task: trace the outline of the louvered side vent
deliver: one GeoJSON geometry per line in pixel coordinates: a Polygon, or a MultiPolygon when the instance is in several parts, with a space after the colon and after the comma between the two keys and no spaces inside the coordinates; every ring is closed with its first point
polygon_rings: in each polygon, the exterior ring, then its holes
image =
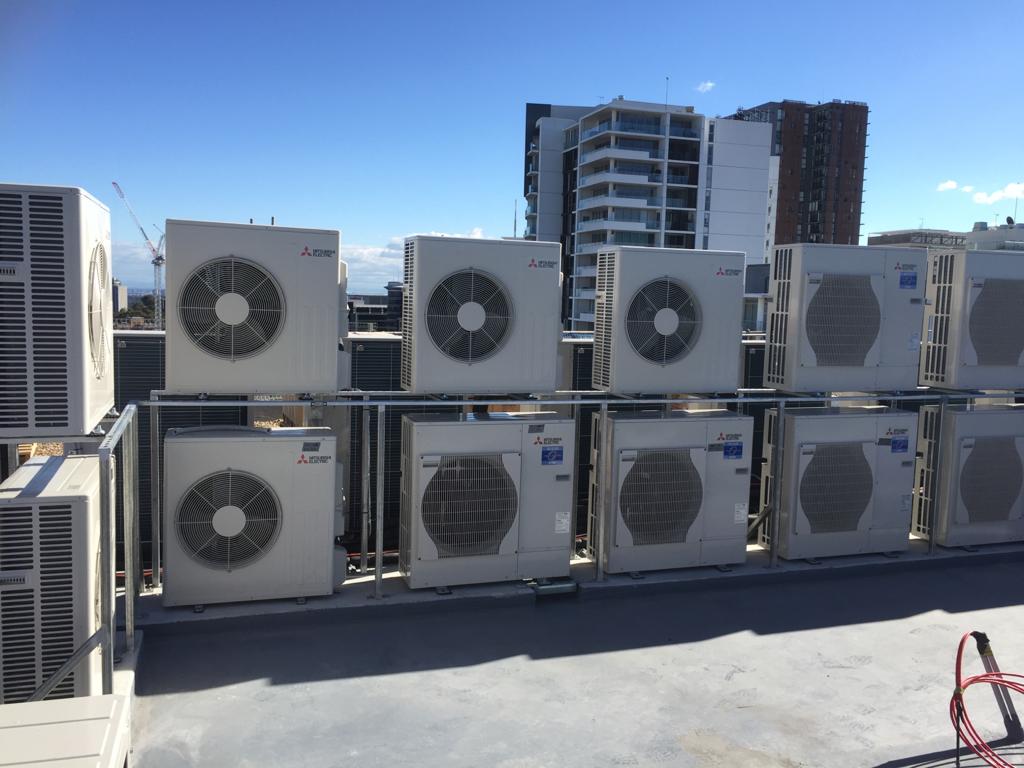
{"type": "Polygon", "coordinates": [[[792,248],[780,248],[775,251],[772,277],[774,290],[773,308],[769,318],[766,357],[764,376],[766,385],[781,386],[784,382],[787,350],[786,346],[788,334],[792,252],[792,248]]]}
{"type": "MultiPolygon", "coordinates": [[[[590,449],[588,453],[589,466],[588,483],[588,500],[586,552],[592,558],[598,557],[598,538],[600,530],[599,517],[604,514],[604,509],[598,506],[599,499],[598,488],[600,465],[603,453],[608,448],[602,441],[600,426],[601,422],[601,414],[596,412],[591,414],[590,422],[591,426],[590,449]]],[[[582,446],[578,446],[577,450],[581,450],[582,446]]],[[[581,427],[583,422],[581,416],[581,427]]]]}
{"type": "Polygon", "coordinates": [[[410,453],[412,449],[412,435],[413,427],[411,422],[403,420],[402,431],[401,476],[404,480],[401,484],[400,511],[399,550],[399,566],[402,573],[410,573],[412,539],[413,489],[409,487],[413,480],[412,465],[410,453]]]}
{"type": "Polygon", "coordinates": [[[933,257],[930,277],[934,292],[934,299],[928,308],[927,333],[923,344],[924,348],[922,375],[925,382],[936,384],[941,384],[947,381],[948,346],[950,329],[953,285],[953,275],[956,256],[950,252],[933,257]]]}
{"type": "Polygon", "coordinates": [[[619,493],[618,511],[623,523],[629,531],[635,546],[686,542],[691,527],[699,515],[703,501],[703,487],[699,473],[693,462],[688,449],[638,450],[633,464],[626,474],[619,493]]]}
{"type": "Polygon", "coordinates": [[[820,444],[814,447],[814,454],[800,478],[799,489],[800,504],[812,534],[846,532],[855,531],[872,498],[874,478],[860,442],[820,444]]]}
{"type": "Polygon", "coordinates": [[[405,244],[404,256],[403,295],[401,326],[401,383],[403,388],[412,390],[412,356],[413,352],[415,319],[414,297],[415,251],[415,242],[408,240],[405,244]]]}
{"type": "MultiPolygon", "coordinates": [[[[773,460],[775,449],[775,439],[776,431],[779,427],[777,410],[769,409],[765,411],[764,436],[764,441],[760,503],[762,510],[768,508],[772,501],[773,488],[776,481],[773,472],[773,460]]],[[[767,513],[758,530],[758,543],[765,548],[770,547],[772,533],[770,523],[773,515],[767,513]]]]}
{"type": "MultiPolygon", "coordinates": [[[[46,505],[39,507],[7,507],[0,511],[0,581],[9,586],[0,595],[0,704],[22,702],[72,655],[75,649],[72,531],[72,511],[70,505],[46,505]],[[38,569],[38,585],[32,585],[34,569],[38,569]],[[25,582],[24,589],[10,586],[25,582]]],[[[74,693],[77,673],[72,673],[49,695],[50,699],[72,697],[74,693]]]]}
{"type": "Polygon", "coordinates": [[[974,444],[960,469],[959,486],[960,496],[971,524],[1006,522],[1018,500],[1024,483],[1024,466],[1014,436],[974,437],[974,444]]]}
{"type": "Polygon", "coordinates": [[[23,211],[23,199],[21,193],[6,193],[0,192],[0,271],[3,267],[3,263],[14,263],[24,261],[24,239],[25,235],[23,211]]]}
{"type": "Polygon", "coordinates": [[[0,429],[25,428],[29,426],[29,404],[28,400],[29,382],[27,305],[25,283],[15,278],[2,274],[4,267],[0,265],[0,372],[0,429]]]}
{"type": "Polygon", "coordinates": [[[69,423],[68,396],[69,392],[66,254],[64,228],[64,205],[61,196],[28,194],[28,219],[30,258],[30,308],[32,352],[33,408],[34,426],[39,427],[67,427],[69,423]]]}
{"type": "Polygon", "coordinates": [[[616,253],[602,253],[598,255],[596,286],[593,368],[592,378],[594,389],[606,389],[610,387],[612,359],[612,341],[616,260],[616,253]]]}
{"type": "Polygon", "coordinates": [[[939,463],[940,409],[936,406],[923,406],[919,411],[918,457],[916,461],[913,503],[912,532],[928,538],[931,534],[936,504],[939,463]]]}
{"type": "Polygon", "coordinates": [[[515,522],[518,510],[518,495],[515,482],[505,468],[501,454],[475,454],[471,455],[444,455],[440,457],[436,471],[426,486],[421,504],[421,521],[424,529],[433,542],[440,558],[498,555],[502,542],[515,522]]]}

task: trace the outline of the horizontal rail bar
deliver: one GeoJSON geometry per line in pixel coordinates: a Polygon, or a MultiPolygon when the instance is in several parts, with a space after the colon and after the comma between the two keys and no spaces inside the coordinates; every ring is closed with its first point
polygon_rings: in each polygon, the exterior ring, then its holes
{"type": "Polygon", "coordinates": [[[45,681],[28,697],[27,702],[35,702],[43,700],[58,685],[70,674],[74,671],[77,667],[96,647],[109,642],[105,626],[101,626],[45,681]]]}

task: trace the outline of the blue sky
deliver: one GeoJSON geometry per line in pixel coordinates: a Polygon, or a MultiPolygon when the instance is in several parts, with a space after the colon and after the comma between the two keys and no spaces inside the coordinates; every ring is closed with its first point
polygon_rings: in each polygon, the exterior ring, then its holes
{"type": "Polygon", "coordinates": [[[523,106],[528,101],[589,105],[619,94],[639,100],[663,101],[666,75],[670,77],[669,99],[712,116],[777,98],[866,100],[871,109],[863,231],[919,226],[960,229],[1012,213],[1024,176],[1024,108],[1020,46],[1024,3],[1006,2],[763,3],[483,2],[83,2],[48,0],[0,0],[0,180],[84,186],[111,206],[116,272],[131,285],[148,286],[151,276],[140,240],[109,182],[119,180],[147,227],[170,217],[269,222],[341,229],[353,290],[376,291],[399,272],[398,238],[413,232],[512,234],[513,202],[521,194],[523,106]],[[937,190],[951,180],[958,188],[937,190]]]}

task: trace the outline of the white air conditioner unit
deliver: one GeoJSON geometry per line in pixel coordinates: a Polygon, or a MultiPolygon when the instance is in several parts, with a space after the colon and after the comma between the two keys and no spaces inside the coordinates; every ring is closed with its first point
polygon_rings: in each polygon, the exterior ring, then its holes
{"type": "Polygon", "coordinates": [[[766,506],[771,501],[775,482],[781,482],[778,533],[762,526],[761,543],[769,546],[771,537],[778,535],[778,552],[782,558],[795,559],[907,550],[909,544],[918,414],[879,407],[855,407],[847,408],[787,408],[783,425],[779,425],[776,408],[766,412],[761,503],[766,506]],[[776,437],[781,431],[784,440],[780,480],[772,474],[776,437]]]}
{"type": "Polygon", "coordinates": [[[936,543],[943,546],[964,546],[1024,540],[1024,406],[949,406],[941,423],[939,406],[924,406],[921,411],[917,487],[914,502],[914,532],[925,537],[934,536],[936,543]]]}
{"type": "MultiPolygon", "coordinates": [[[[0,485],[0,705],[25,701],[100,627],[100,460],[94,455],[31,458],[0,485]]],[[[96,649],[53,690],[48,699],[101,694],[100,650],[96,649]]]]}
{"type": "Polygon", "coordinates": [[[561,334],[560,304],[561,298],[560,247],[558,243],[418,236],[405,241],[403,302],[401,382],[404,389],[417,392],[450,393],[550,392],[556,389],[558,346],[561,334]]]}
{"type": "Polygon", "coordinates": [[[77,188],[0,184],[0,439],[90,434],[114,406],[112,314],[112,278],[110,266],[110,213],[105,206],[83,190],[77,188]]]}
{"type": "Polygon", "coordinates": [[[600,414],[594,413],[588,542],[601,540],[604,571],[616,573],[735,563],[745,561],[753,418],[722,410],[644,413],[609,413],[609,434],[600,435],[600,414]],[[603,508],[598,503],[597,476],[602,464],[609,473],[603,508]]]}
{"type": "Polygon", "coordinates": [[[542,413],[522,414],[494,413],[485,418],[438,414],[412,414],[403,416],[401,495],[400,568],[410,588],[449,586],[523,579],[568,576],[574,536],[574,421],[542,413]]]}
{"type": "Polygon", "coordinates": [[[1024,261],[1018,251],[948,251],[930,250],[925,335],[920,358],[920,381],[921,385],[949,389],[1020,389],[1024,384],[1024,261]]]}
{"type": "Polygon", "coordinates": [[[343,269],[339,261],[340,238],[337,231],[171,220],[167,222],[166,390],[177,392],[233,393],[325,393],[337,390],[339,374],[338,347],[342,332],[340,282],[343,269]]]}
{"type": "Polygon", "coordinates": [[[744,261],[743,253],[632,247],[622,247],[598,254],[594,337],[593,388],[617,393],[714,392],[734,392],[739,385],[739,351],[742,332],[744,261]]]}
{"type": "Polygon", "coordinates": [[[772,265],[764,385],[790,392],[865,391],[869,392],[915,390],[924,310],[926,253],[924,249],[807,244],[776,246],[772,265]]]}
{"type": "Polygon", "coordinates": [[[192,605],[278,598],[296,598],[330,594],[334,588],[335,468],[336,437],[326,428],[251,429],[247,428],[202,427],[168,431],[164,446],[165,487],[164,530],[166,574],[163,597],[164,605],[192,605]]]}

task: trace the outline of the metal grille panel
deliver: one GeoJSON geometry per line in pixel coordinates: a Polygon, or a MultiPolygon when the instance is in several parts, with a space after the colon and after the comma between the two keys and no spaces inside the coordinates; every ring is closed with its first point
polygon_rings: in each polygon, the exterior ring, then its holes
{"type": "MultiPolygon", "coordinates": [[[[41,658],[41,675],[40,684],[56,671],[76,650],[74,628],[75,608],[73,574],[73,546],[72,513],[70,505],[49,505],[39,507],[39,572],[40,576],[39,603],[41,658]]],[[[74,696],[76,675],[70,674],[53,690],[50,699],[74,696]]],[[[96,607],[88,605],[78,607],[84,614],[96,607]]]]}
{"type": "Polygon", "coordinates": [[[959,483],[960,496],[971,523],[982,523],[1006,521],[1020,496],[1022,483],[1024,479],[1024,469],[1014,436],[1004,437],[974,437],[974,445],[961,468],[959,483]]]}
{"type": "Polygon", "coordinates": [[[690,529],[700,513],[703,499],[703,489],[700,475],[692,460],[689,449],[670,450],[638,450],[636,459],[624,478],[619,496],[619,514],[630,533],[634,544],[638,546],[685,542],[690,529]]]}
{"type": "Polygon", "coordinates": [[[773,308],[768,321],[768,332],[766,346],[765,381],[778,386],[784,384],[789,316],[789,302],[791,279],[792,248],[777,248],[774,253],[773,276],[774,299],[773,308]]]}
{"type": "Polygon", "coordinates": [[[25,285],[21,282],[0,282],[0,371],[0,428],[25,428],[29,426],[29,406],[27,394],[29,387],[29,347],[27,314],[28,308],[25,285]]]}
{"type": "Polygon", "coordinates": [[[22,205],[22,197],[20,193],[0,192],[0,262],[20,262],[24,260],[24,239],[25,235],[22,205]]]}
{"type": "Polygon", "coordinates": [[[183,283],[178,299],[177,309],[179,320],[188,338],[197,346],[214,357],[230,360],[243,359],[257,355],[272,344],[284,326],[286,311],[283,291],[271,274],[256,264],[234,257],[206,262],[194,271],[183,283]],[[248,306],[247,314],[241,322],[233,323],[223,321],[216,311],[218,300],[230,294],[241,297],[248,306]]]}
{"type": "Polygon", "coordinates": [[[931,536],[937,500],[937,488],[939,464],[940,410],[937,406],[922,406],[919,412],[919,426],[918,443],[919,457],[916,463],[912,531],[923,536],[931,536]]]}
{"type": "Polygon", "coordinates": [[[995,365],[1018,366],[1024,347],[1024,280],[1014,279],[998,279],[988,278],[972,306],[968,323],[970,339],[977,355],[978,365],[995,365]]]}
{"type": "Polygon", "coordinates": [[[818,366],[863,366],[868,353],[877,339],[881,324],[881,308],[868,275],[855,275],[822,274],[820,285],[807,306],[805,326],[808,341],[814,352],[818,366]]]}
{"type": "Polygon", "coordinates": [[[855,531],[871,499],[873,491],[873,476],[861,443],[837,443],[816,446],[813,455],[800,480],[799,495],[801,507],[813,534],[855,531]]]}
{"type": "Polygon", "coordinates": [[[429,336],[440,351],[448,357],[457,361],[471,364],[489,358],[501,349],[511,330],[513,309],[511,299],[498,279],[470,267],[450,275],[440,282],[431,293],[426,309],[426,326],[429,336]],[[464,325],[460,318],[460,310],[468,304],[478,305],[484,312],[483,322],[478,328],[464,325]]]}
{"type": "Polygon", "coordinates": [[[403,388],[412,389],[412,360],[415,325],[415,311],[413,298],[416,249],[414,241],[406,241],[404,248],[403,283],[403,297],[401,323],[401,355],[400,368],[401,384],[403,388]]]}
{"type": "Polygon", "coordinates": [[[272,489],[258,477],[235,470],[223,470],[199,480],[182,497],[175,512],[174,523],[179,542],[185,552],[198,563],[213,569],[231,571],[254,563],[266,554],[274,544],[280,532],[282,521],[281,505],[272,489]],[[214,516],[221,509],[228,506],[237,507],[244,513],[244,525],[236,535],[222,535],[214,529],[214,516]]]}
{"type": "Polygon", "coordinates": [[[625,320],[626,332],[632,346],[641,357],[660,365],[666,365],[682,358],[690,352],[696,344],[700,332],[701,322],[700,308],[692,291],[679,282],[668,278],[662,278],[648,283],[638,290],[628,307],[625,320]],[[656,328],[656,317],[663,308],[674,312],[679,323],[672,332],[664,334],[656,328]]]}
{"type": "Polygon", "coordinates": [[[437,470],[425,488],[421,506],[422,525],[442,558],[499,554],[501,543],[515,522],[518,509],[518,497],[515,482],[504,467],[501,454],[445,455],[440,458],[437,470]]]}
{"type": "Polygon", "coordinates": [[[31,346],[34,411],[34,427],[67,427],[69,423],[68,387],[69,383],[66,274],[67,262],[64,235],[64,204],[61,196],[28,194],[29,245],[30,249],[31,346]]]}
{"type": "Polygon", "coordinates": [[[593,360],[592,373],[592,383],[595,388],[606,389],[610,387],[612,358],[612,333],[615,274],[617,257],[615,253],[600,253],[597,259],[597,265],[593,360]]]}
{"type": "Polygon", "coordinates": [[[951,312],[954,270],[956,255],[948,252],[933,257],[929,277],[930,281],[929,292],[934,294],[931,303],[926,307],[927,325],[927,334],[923,342],[922,371],[923,380],[929,383],[940,384],[946,381],[947,376],[948,348],[951,323],[951,312]]]}

